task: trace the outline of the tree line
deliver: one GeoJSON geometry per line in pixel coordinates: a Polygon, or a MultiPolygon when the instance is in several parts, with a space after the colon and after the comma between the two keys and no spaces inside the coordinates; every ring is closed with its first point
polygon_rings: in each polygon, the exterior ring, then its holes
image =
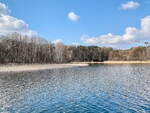
{"type": "Polygon", "coordinates": [[[54,44],[43,39],[39,37],[30,37],[22,35],[17,33],[14,33],[9,35],[0,37],[0,63],[2,64],[15,63],[60,63],[79,62],[86,62],[95,61],[100,62],[110,60],[150,60],[150,47],[137,47],[126,50],[115,50],[112,48],[101,47],[95,46],[68,46],[61,43],[54,44]]]}
{"type": "Polygon", "coordinates": [[[109,58],[108,58],[109,60],[118,61],[143,61],[150,60],[150,46],[144,47],[140,46],[142,47],[134,47],[130,49],[126,50],[114,50],[109,53],[109,58]]]}

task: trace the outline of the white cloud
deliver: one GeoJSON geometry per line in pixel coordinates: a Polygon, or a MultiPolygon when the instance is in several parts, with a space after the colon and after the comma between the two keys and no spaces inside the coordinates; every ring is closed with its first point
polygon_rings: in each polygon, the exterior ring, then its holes
{"type": "Polygon", "coordinates": [[[28,23],[27,25],[23,20],[15,18],[16,17],[10,16],[9,12],[10,14],[10,11],[6,5],[2,3],[0,3],[0,35],[4,35],[9,34],[15,32],[20,33],[25,35],[34,36],[32,35],[37,35],[37,33],[29,29],[28,23]]]}
{"type": "Polygon", "coordinates": [[[3,14],[9,14],[10,11],[6,5],[2,3],[0,3],[0,15],[3,14]]]}
{"type": "Polygon", "coordinates": [[[75,13],[74,12],[70,12],[69,14],[68,12],[68,18],[72,21],[78,21],[80,17],[75,13]]]}
{"type": "Polygon", "coordinates": [[[138,29],[134,27],[127,27],[124,34],[122,35],[114,35],[111,33],[109,33],[105,35],[101,35],[96,37],[82,36],[81,38],[85,43],[92,44],[106,44],[111,45],[124,44],[128,44],[132,42],[139,42],[150,41],[150,16],[146,16],[148,17],[143,17],[145,18],[141,19],[141,29],[138,29]]]}
{"type": "Polygon", "coordinates": [[[76,42],[73,42],[72,45],[77,46],[81,45],[80,44],[76,42]]]}
{"type": "Polygon", "coordinates": [[[51,42],[55,44],[63,43],[62,39],[58,39],[53,41],[51,42]]]}
{"type": "Polygon", "coordinates": [[[126,3],[121,5],[121,9],[126,10],[131,9],[135,9],[139,7],[140,5],[138,2],[130,1],[126,3]]]}

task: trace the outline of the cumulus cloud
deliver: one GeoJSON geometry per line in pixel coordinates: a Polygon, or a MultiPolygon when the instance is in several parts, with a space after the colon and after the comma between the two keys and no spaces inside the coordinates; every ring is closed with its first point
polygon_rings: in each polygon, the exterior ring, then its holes
{"type": "Polygon", "coordinates": [[[0,4],[0,35],[4,35],[13,33],[14,32],[20,33],[25,35],[34,36],[32,35],[37,35],[37,33],[29,29],[28,23],[27,25],[23,20],[19,19],[16,18],[10,15],[10,11],[9,9],[5,4],[1,3],[0,4]]]}
{"type": "Polygon", "coordinates": [[[86,36],[85,35],[80,38],[86,43],[91,44],[106,44],[111,45],[122,44],[126,44],[130,43],[134,41],[135,42],[141,42],[150,40],[150,16],[147,16],[142,19],[141,20],[141,27],[142,28],[138,29],[134,27],[128,27],[125,29],[125,33],[122,35],[115,35],[111,33],[105,34],[107,35],[102,35],[94,37],[86,36]]]}
{"type": "Polygon", "coordinates": [[[0,3],[0,15],[5,14],[9,14],[10,12],[10,11],[6,5],[2,3],[0,3]]]}
{"type": "Polygon", "coordinates": [[[63,43],[62,39],[58,39],[53,41],[51,42],[55,44],[63,43]]]}
{"type": "Polygon", "coordinates": [[[68,18],[72,21],[78,21],[80,17],[75,13],[74,12],[70,12],[69,14],[68,12],[68,18]]]}
{"type": "Polygon", "coordinates": [[[73,42],[72,45],[77,46],[81,45],[80,44],[76,42],[73,42]]]}
{"type": "Polygon", "coordinates": [[[135,9],[139,7],[140,5],[138,2],[130,1],[126,3],[121,5],[121,9],[126,10],[131,9],[135,9]]]}

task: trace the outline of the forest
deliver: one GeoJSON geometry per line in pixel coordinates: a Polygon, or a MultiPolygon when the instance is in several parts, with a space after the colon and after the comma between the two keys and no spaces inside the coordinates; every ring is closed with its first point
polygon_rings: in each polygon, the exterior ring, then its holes
{"type": "Polygon", "coordinates": [[[5,36],[1,36],[0,39],[0,64],[17,63],[25,64],[32,63],[60,63],[79,62],[87,62],[94,61],[101,62],[110,60],[113,61],[123,61],[150,60],[150,48],[149,46],[145,47],[135,47],[130,49],[124,50],[117,50],[112,48],[93,46],[76,46],[70,45],[72,46],[65,45],[62,43],[53,44],[53,43],[47,41],[42,38],[38,37],[29,37],[18,33],[14,33],[5,36]]]}

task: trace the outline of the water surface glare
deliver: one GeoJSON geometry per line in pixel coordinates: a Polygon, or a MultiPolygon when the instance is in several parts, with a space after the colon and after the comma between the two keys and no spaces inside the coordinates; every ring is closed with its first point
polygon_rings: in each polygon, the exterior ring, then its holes
{"type": "Polygon", "coordinates": [[[143,65],[145,64],[132,65],[98,65],[86,67],[79,67],[64,69],[59,69],[40,71],[33,72],[11,73],[0,73],[0,112],[5,113],[150,113],[150,64],[143,65]]]}

